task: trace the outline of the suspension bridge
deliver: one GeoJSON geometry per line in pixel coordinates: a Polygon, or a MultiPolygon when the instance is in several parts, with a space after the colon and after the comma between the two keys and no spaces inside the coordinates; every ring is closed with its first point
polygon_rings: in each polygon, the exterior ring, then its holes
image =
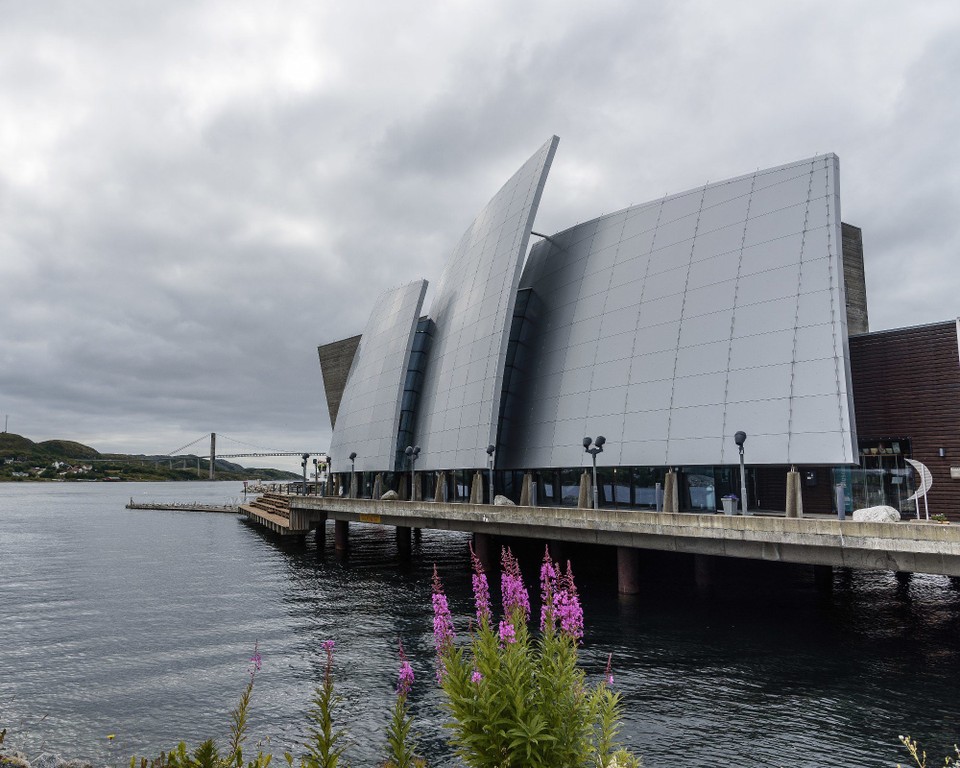
{"type": "Polygon", "coordinates": [[[195,456],[194,452],[186,455],[187,450],[209,439],[209,480],[215,479],[215,465],[217,459],[257,458],[264,457],[300,457],[305,479],[306,478],[308,462],[311,457],[315,457],[316,471],[325,470],[328,462],[328,454],[324,451],[276,451],[252,445],[222,434],[218,437],[222,440],[226,440],[241,446],[241,450],[228,453],[217,453],[217,433],[211,432],[203,435],[188,443],[172,451],[160,455],[163,459],[176,460],[195,456]]]}

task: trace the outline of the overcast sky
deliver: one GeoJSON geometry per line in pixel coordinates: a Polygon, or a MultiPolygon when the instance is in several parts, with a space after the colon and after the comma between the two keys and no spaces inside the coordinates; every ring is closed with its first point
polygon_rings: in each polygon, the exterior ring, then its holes
{"type": "Polygon", "coordinates": [[[546,234],[614,210],[717,180],[827,152],[840,155],[842,218],[863,228],[871,329],[881,329],[955,318],[960,290],[960,3],[948,2],[581,2],[490,0],[419,2],[285,0],[0,0],[0,418],[9,413],[9,429],[35,440],[66,437],[105,451],[164,453],[215,430],[222,453],[240,448],[226,437],[277,450],[325,450],[331,435],[315,346],[360,332],[379,292],[417,277],[435,282],[464,229],[505,180],[553,133],[561,139],[534,228],[546,234]]]}

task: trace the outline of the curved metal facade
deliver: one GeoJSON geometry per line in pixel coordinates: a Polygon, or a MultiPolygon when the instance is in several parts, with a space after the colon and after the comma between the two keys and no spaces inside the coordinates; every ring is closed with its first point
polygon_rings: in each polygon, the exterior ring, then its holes
{"type": "Polygon", "coordinates": [[[497,455],[499,468],[571,467],[586,463],[581,438],[603,434],[608,440],[597,461],[605,465],[676,466],[736,463],[738,456],[732,435],[740,429],[749,435],[746,447],[750,464],[842,464],[856,462],[841,254],[838,159],[832,154],[729,180],[630,208],[569,229],[535,245],[519,286],[534,292],[538,306],[512,373],[509,421],[511,438],[497,455]]]}
{"type": "Polygon", "coordinates": [[[483,467],[486,461],[485,447],[496,440],[507,343],[522,263],[542,191],[559,139],[553,136],[520,168],[483,209],[461,239],[441,277],[429,312],[436,325],[419,404],[415,435],[422,451],[417,467],[424,470],[483,467]]]}
{"type": "Polygon", "coordinates": [[[333,470],[337,472],[350,471],[349,453],[357,452],[356,471],[393,471],[400,416],[401,402],[411,349],[427,286],[427,280],[419,280],[385,292],[378,298],[361,338],[348,375],[331,440],[330,454],[333,459],[333,470]]]}

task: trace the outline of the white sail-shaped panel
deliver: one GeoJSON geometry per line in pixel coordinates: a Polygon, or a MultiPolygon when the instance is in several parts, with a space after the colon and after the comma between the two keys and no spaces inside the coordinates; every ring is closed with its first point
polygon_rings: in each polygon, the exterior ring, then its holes
{"type": "Polygon", "coordinates": [[[350,369],[333,432],[330,451],[335,472],[351,471],[350,453],[356,453],[355,467],[357,471],[393,471],[394,467],[402,397],[413,341],[427,286],[427,280],[417,281],[386,291],[377,300],[362,336],[350,369]]]}
{"type": "Polygon", "coordinates": [[[495,443],[508,339],[522,263],[545,180],[559,140],[553,136],[516,172],[482,210],[462,238],[445,267],[429,312],[435,328],[418,409],[415,438],[422,450],[417,467],[424,470],[484,467],[487,458],[485,447],[495,443]]]}
{"type": "Polygon", "coordinates": [[[745,430],[750,464],[847,464],[856,462],[841,248],[838,158],[826,155],[714,184],[630,208],[569,229],[534,245],[520,285],[535,293],[537,311],[511,379],[511,438],[497,456],[500,468],[568,467],[587,462],[581,439],[602,434],[608,439],[598,462],[608,465],[670,466],[729,464],[738,460],[733,434],[745,430]]]}

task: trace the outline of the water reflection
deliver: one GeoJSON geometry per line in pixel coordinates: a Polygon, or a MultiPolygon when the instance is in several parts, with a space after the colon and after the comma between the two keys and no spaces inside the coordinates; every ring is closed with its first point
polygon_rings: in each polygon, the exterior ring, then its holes
{"type": "MultiPolygon", "coordinates": [[[[354,764],[375,764],[396,681],[396,639],[401,635],[418,677],[412,701],[430,765],[454,765],[444,741],[440,696],[432,682],[430,579],[434,562],[443,575],[454,613],[466,619],[472,611],[464,534],[415,531],[407,558],[399,553],[394,529],[352,525],[350,554],[336,555],[331,521],[322,540],[282,542],[229,516],[123,510],[131,491],[149,500],[184,488],[157,486],[0,487],[0,655],[0,723],[71,755],[120,765],[132,753],[152,754],[182,738],[193,740],[226,732],[254,642],[259,640],[263,661],[251,714],[254,739],[270,737],[273,751],[294,747],[304,736],[306,706],[323,673],[322,640],[335,639],[337,685],[352,732],[354,764]],[[116,742],[106,744],[105,733],[118,733],[116,742]]],[[[612,652],[616,682],[628,703],[624,738],[653,766],[746,764],[788,766],[843,764],[890,766],[903,759],[895,738],[905,732],[922,739],[933,754],[958,739],[960,720],[956,680],[960,678],[960,594],[947,579],[921,575],[905,580],[891,573],[835,571],[830,592],[818,591],[811,569],[779,564],[713,562],[709,597],[697,590],[692,557],[642,554],[642,595],[617,596],[615,560],[607,549],[567,547],[584,599],[587,623],[582,659],[591,677],[598,676],[612,652]]],[[[536,579],[543,544],[515,542],[528,581],[536,579]]],[[[224,484],[190,484],[191,500],[223,500],[224,484]]]]}

